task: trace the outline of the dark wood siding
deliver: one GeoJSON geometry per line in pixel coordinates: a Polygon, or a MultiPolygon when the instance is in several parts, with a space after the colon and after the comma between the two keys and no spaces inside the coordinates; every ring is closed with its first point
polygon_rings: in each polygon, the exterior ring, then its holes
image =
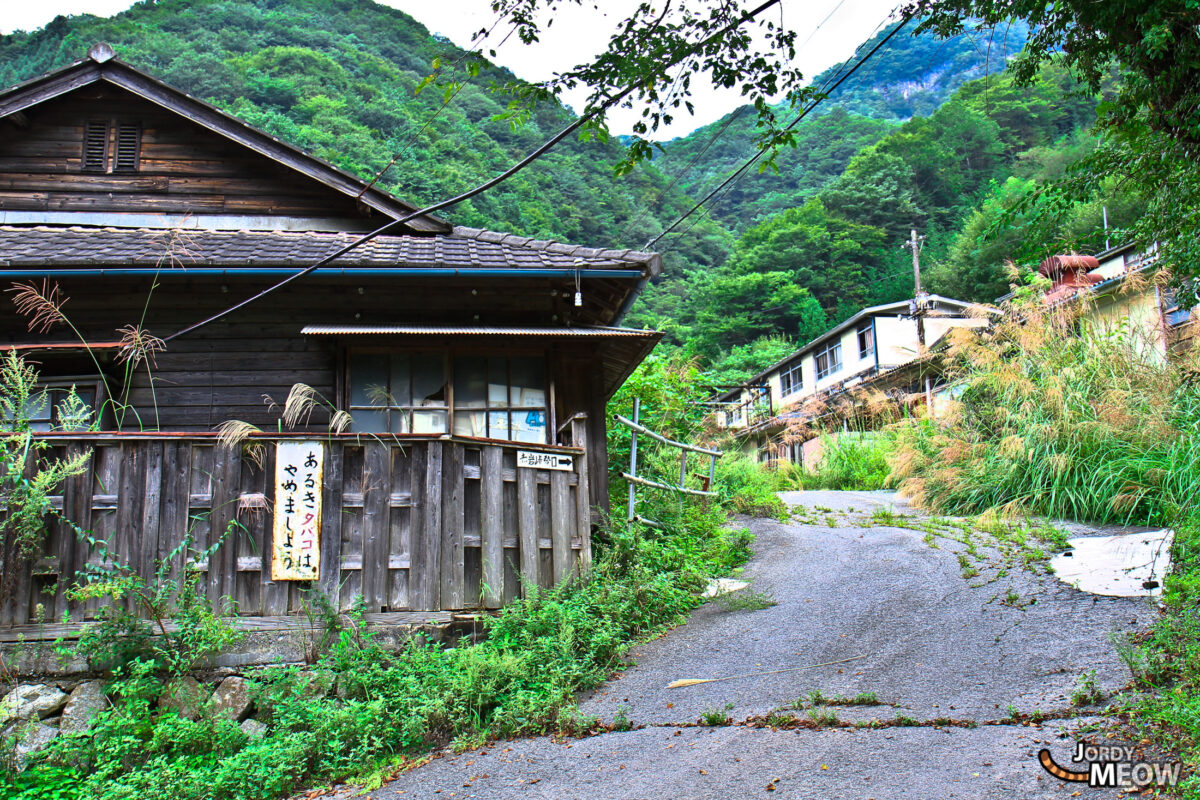
{"type": "MultiPolygon", "coordinates": [[[[531,280],[519,294],[497,282],[395,282],[364,278],[362,294],[354,283],[310,279],[284,289],[222,321],[171,342],[165,351],[158,353],[149,375],[144,365],[132,373],[128,396],[134,410],[124,416],[124,430],[207,432],[226,420],[239,419],[269,432],[278,430],[282,405],[294,383],[305,383],[339,405],[341,354],[346,347],[429,348],[462,351],[477,348],[493,353],[546,353],[555,387],[555,418],[560,426],[577,413],[587,414],[590,449],[593,503],[605,505],[607,490],[604,450],[605,414],[603,378],[594,341],[523,338],[474,340],[446,337],[304,336],[299,332],[306,323],[354,325],[360,323],[460,324],[479,313],[485,324],[529,324],[531,314],[553,310],[561,297],[551,296],[550,285],[531,280]],[[509,311],[489,309],[488,305],[513,306],[509,311]],[[527,308],[518,312],[522,297],[527,308]]],[[[142,319],[147,332],[162,337],[252,294],[267,284],[242,280],[202,282],[164,276],[152,294],[145,279],[61,279],[65,312],[89,342],[111,342],[121,338],[118,329],[142,319]]],[[[6,299],[0,302],[0,343],[79,343],[62,325],[46,335],[31,333],[6,299]]],[[[44,377],[90,375],[96,368],[80,353],[49,355],[43,352],[30,355],[44,377]]],[[[111,351],[99,354],[114,392],[120,392],[125,369],[111,351]]],[[[327,413],[315,411],[308,429],[325,430],[327,413]]]]}
{"type": "Polygon", "coordinates": [[[11,120],[0,121],[0,210],[22,210],[265,215],[342,218],[367,216],[356,201],[279,165],[176,114],[164,110],[112,85],[93,85],[27,110],[23,126],[11,120]],[[106,147],[92,149],[107,163],[103,169],[83,169],[85,130],[96,123],[108,121],[106,147]],[[135,157],[129,152],[135,127],[140,125],[140,146],[135,157]]]}
{"type": "MultiPolygon", "coordinates": [[[[359,594],[372,612],[499,607],[535,587],[547,588],[590,566],[590,510],[581,500],[589,484],[588,466],[577,449],[537,448],[576,458],[571,472],[517,468],[517,451],[529,445],[410,438],[401,442],[343,436],[326,438],[320,587],[341,610],[349,610],[359,594]]],[[[234,598],[241,616],[277,616],[299,612],[304,583],[270,579],[271,516],[239,503],[245,495],[260,493],[274,505],[274,438],[262,437],[262,464],[207,437],[48,436],[50,458],[83,451],[92,453],[86,473],[67,480],[54,500],[68,518],[108,544],[109,551],[147,577],[190,534],[197,548],[213,544],[234,519],[240,523],[211,558],[199,564],[210,599],[234,598]]],[[[71,604],[64,591],[85,563],[99,564],[99,555],[58,519],[52,519],[38,558],[17,558],[10,539],[0,543],[0,629],[31,623],[53,623],[69,610],[75,622],[95,616],[97,601],[71,604]]],[[[17,633],[40,638],[19,628],[0,635],[11,642],[17,633]]],[[[177,552],[171,568],[183,568],[183,553],[177,552]]]]}

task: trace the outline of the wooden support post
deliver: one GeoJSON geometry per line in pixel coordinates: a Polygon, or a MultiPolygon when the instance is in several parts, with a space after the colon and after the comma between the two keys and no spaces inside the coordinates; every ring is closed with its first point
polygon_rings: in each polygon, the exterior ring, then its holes
{"type": "Polygon", "coordinates": [[[583,450],[582,456],[577,459],[576,515],[578,535],[580,536],[579,571],[584,574],[591,568],[591,549],[592,515],[590,496],[590,478],[588,442],[588,418],[584,416],[572,419],[572,445],[583,450]]]}
{"type": "Polygon", "coordinates": [[[504,518],[502,502],[503,488],[502,449],[496,445],[483,448],[481,462],[481,483],[482,501],[481,524],[482,592],[483,605],[487,608],[499,608],[502,603],[504,584],[503,541],[503,522],[504,518]]]}
{"type": "Polygon", "coordinates": [[[523,596],[527,595],[538,587],[539,567],[540,560],[537,509],[537,489],[535,469],[517,469],[517,515],[523,596]]]}
{"type": "Polygon", "coordinates": [[[465,607],[464,500],[463,449],[461,444],[449,443],[445,447],[443,462],[443,531],[441,545],[441,608],[460,609],[465,607]]]}
{"type": "Polygon", "coordinates": [[[570,575],[573,552],[571,546],[572,519],[575,515],[575,511],[570,502],[568,473],[557,470],[550,470],[550,477],[552,530],[551,528],[552,550],[553,580],[556,585],[570,575]]]}

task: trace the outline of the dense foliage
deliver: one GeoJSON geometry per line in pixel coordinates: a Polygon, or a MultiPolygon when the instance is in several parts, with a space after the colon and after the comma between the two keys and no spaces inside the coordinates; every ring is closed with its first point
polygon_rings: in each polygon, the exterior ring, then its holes
{"type": "Polygon", "coordinates": [[[1037,293],[990,333],[958,328],[951,352],[958,399],[944,418],[903,427],[895,468],[909,497],[942,513],[977,513],[994,508],[1058,518],[1129,524],[1172,525],[1191,507],[1200,487],[1200,392],[1194,384],[1196,352],[1169,360],[1154,357],[1152,335],[1126,325],[1100,329],[1064,309],[1045,313],[1037,293]]]}
{"type": "Polygon", "coordinates": [[[1200,191],[1195,164],[1200,135],[1200,7],[1192,0],[1136,0],[1119,3],[1098,3],[1080,0],[1051,3],[1039,0],[922,0],[911,5],[925,17],[920,27],[949,35],[960,31],[966,19],[979,19],[992,27],[1020,19],[1037,29],[1012,67],[1020,85],[1029,84],[1051,64],[1066,69],[1094,92],[1115,73],[1115,90],[1103,109],[1096,128],[1103,134],[1101,146],[1048,192],[1057,207],[1065,206],[1119,178],[1125,191],[1144,195],[1150,211],[1139,219],[1135,231],[1143,245],[1159,242],[1165,264],[1171,267],[1184,288],[1195,296],[1194,282],[1182,280],[1197,275],[1200,191]]]}
{"type": "Polygon", "coordinates": [[[61,735],[22,773],[0,771],[0,793],[11,800],[53,797],[65,800],[122,800],[145,797],[185,800],[256,800],[286,796],[305,785],[352,775],[364,775],[402,756],[420,756],[432,746],[450,741],[460,746],[478,746],[491,737],[557,731],[580,733],[597,724],[574,711],[573,693],[605,680],[629,645],[673,623],[696,604],[707,576],[728,571],[746,558],[749,535],[719,528],[721,517],[692,507],[679,514],[666,507],[659,514],[671,533],[650,537],[638,530],[612,529],[589,577],[513,604],[487,623],[488,636],[482,643],[443,647],[413,639],[405,649],[390,651],[376,642],[360,616],[332,631],[329,648],[308,668],[267,668],[251,676],[258,718],[268,726],[262,737],[249,736],[236,722],[209,709],[195,720],[154,705],[169,683],[171,653],[158,643],[159,658],[141,657],[119,664],[107,690],[113,702],[85,733],[61,735]]]}
{"type": "MultiPolygon", "coordinates": [[[[1096,96],[1082,90],[1063,69],[1046,69],[1029,87],[1019,87],[1012,76],[1002,75],[966,83],[930,116],[913,118],[865,146],[849,160],[841,174],[825,183],[813,196],[746,229],[735,242],[728,259],[716,267],[668,277],[648,293],[634,318],[666,329],[693,351],[718,364],[726,355],[762,336],[782,336],[800,344],[864,307],[912,296],[911,255],[900,247],[914,227],[925,236],[922,258],[926,289],[970,301],[989,302],[1008,291],[1011,279],[1004,262],[1035,263],[1053,249],[1095,252],[1105,247],[1104,210],[1113,229],[1132,225],[1144,208],[1143,200],[1111,181],[1049,219],[1029,223],[1034,210],[1025,210],[1024,225],[1013,225],[1010,216],[1020,204],[1039,203],[1039,182],[1055,178],[1096,146],[1088,129],[1094,119],[1096,96]]],[[[823,122],[846,116],[834,111],[823,122]]]]}

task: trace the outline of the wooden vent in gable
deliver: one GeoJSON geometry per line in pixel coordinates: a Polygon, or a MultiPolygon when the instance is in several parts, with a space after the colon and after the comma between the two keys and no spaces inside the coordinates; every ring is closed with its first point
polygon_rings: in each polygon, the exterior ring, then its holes
{"type": "Polygon", "coordinates": [[[107,172],[109,133],[109,123],[104,120],[94,120],[88,122],[85,127],[82,158],[82,169],[88,171],[107,172]]]}
{"type": "Polygon", "coordinates": [[[135,123],[120,123],[117,128],[113,166],[113,172],[133,172],[138,171],[142,130],[140,125],[135,123]]]}

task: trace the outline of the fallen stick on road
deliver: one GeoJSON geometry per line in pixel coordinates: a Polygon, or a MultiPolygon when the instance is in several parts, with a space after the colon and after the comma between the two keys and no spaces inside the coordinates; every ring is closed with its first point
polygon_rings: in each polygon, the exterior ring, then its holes
{"type": "Polygon", "coordinates": [[[710,679],[683,679],[674,681],[667,686],[668,689],[685,687],[704,683],[724,681],[742,678],[762,676],[811,669],[826,666],[841,664],[866,658],[866,654],[840,660],[804,666],[729,676],[710,679]]]}

